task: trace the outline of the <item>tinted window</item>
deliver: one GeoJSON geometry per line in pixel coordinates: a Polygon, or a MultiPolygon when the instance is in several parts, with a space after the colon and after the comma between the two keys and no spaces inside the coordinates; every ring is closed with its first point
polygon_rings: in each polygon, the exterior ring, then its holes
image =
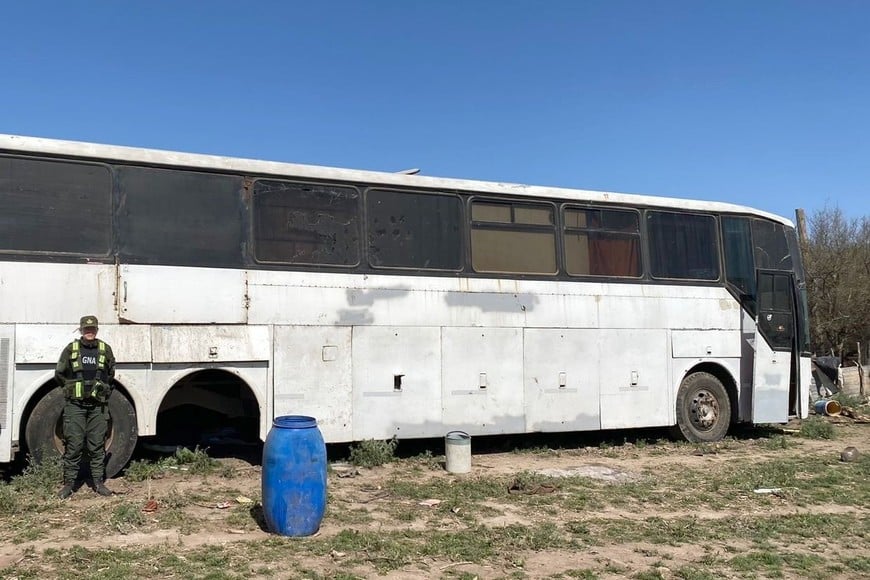
{"type": "Polygon", "coordinates": [[[722,217],[722,230],[724,247],[726,280],[745,296],[755,297],[756,288],[755,271],[752,248],[752,238],[749,219],[741,217],[722,217]]]}
{"type": "Polygon", "coordinates": [[[539,204],[522,204],[474,201],[472,205],[471,243],[473,269],[482,272],[499,272],[553,274],[557,272],[556,265],[554,211],[551,205],[539,204]]]}
{"type": "Polygon", "coordinates": [[[134,167],[118,167],[118,175],[120,191],[119,220],[119,249],[122,259],[136,263],[222,267],[240,266],[243,262],[243,226],[241,196],[243,184],[240,177],[174,170],[134,167]]]}
{"type": "Polygon", "coordinates": [[[760,272],[759,277],[759,318],[759,330],[771,347],[776,350],[790,350],[794,339],[794,322],[793,291],[790,275],[770,272],[760,272]]]}
{"type": "Polygon", "coordinates": [[[349,187],[268,180],[258,180],[254,185],[253,213],[254,217],[254,252],[257,260],[263,262],[298,264],[353,265],[359,263],[359,194],[356,189],[349,187]]]}
{"type": "Polygon", "coordinates": [[[70,162],[6,157],[0,157],[0,251],[71,253],[96,256],[108,255],[111,247],[111,220],[112,178],[109,169],[103,166],[70,162]]]}
{"type": "Polygon", "coordinates": [[[641,276],[640,257],[639,219],[637,212],[625,210],[617,210],[566,208],[564,212],[565,229],[563,237],[565,249],[566,269],[569,275],[637,277],[641,276]]]}
{"type": "Polygon", "coordinates": [[[400,267],[447,270],[459,269],[461,264],[460,201],[458,197],[452,196],[377,190],[370,190],[366,194],[367,228],[370,265],[377,267],[400,267]]]}
{"type": "Polygon", "coordinates": [[[659,278],[705,280],[715,280],[719,279],[718,250],[715,219],[710,216],[682,213],[649,211],[647,215],[652,276],[659,278]]]}
{"type": "Polygon", "coordinates": [[[757,267],[763,269],[791,270],[793,266],[790,252],[788,248],[784,225],[775,222],[759,219],[752,219],[752,226],[753,239],[755,244],[755,257],[757,267]]]}

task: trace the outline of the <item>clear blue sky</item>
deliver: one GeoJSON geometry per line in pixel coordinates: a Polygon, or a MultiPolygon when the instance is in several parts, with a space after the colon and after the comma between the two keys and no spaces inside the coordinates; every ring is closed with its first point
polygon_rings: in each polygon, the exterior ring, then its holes
{"type": "Polygon", "coordinates": [[[35,2],[4,3],[0,55],[0,132],[7,133],[365,169],[393,171],[417,166],[430,175],[709,199],[749,205],[793,218],[795,207],[839,206],[849,217],[870,215],[870,1],[782,0],[567,0],[563,1],[401,0],[274,2],[241,1],[35,2]]]}

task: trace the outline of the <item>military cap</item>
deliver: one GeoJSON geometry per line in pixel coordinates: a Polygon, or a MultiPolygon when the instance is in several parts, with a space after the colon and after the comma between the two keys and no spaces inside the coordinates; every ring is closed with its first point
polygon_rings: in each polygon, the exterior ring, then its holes
{"type": "Polygon", "coordinates": [[[98,320],[96,316],[88,315],[81,317],[80,322],[80,329],[91,328],[98,328],[98,320]]]}

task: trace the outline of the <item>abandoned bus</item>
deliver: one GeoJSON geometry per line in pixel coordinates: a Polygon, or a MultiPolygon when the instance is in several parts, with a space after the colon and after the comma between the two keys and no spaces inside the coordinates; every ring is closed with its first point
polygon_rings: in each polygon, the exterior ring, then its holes
{"type": "Polygon", "coordinates": [[[53,366],[83,314],[95,314],[117,357],[117,387],[110,400],[109,475],[117,473],[129,459],[138,437],[153,437],[168,429],[200,430],[205,416],[252,423],[253,439],[264,438],[275,415],[314,415],[327,442],[440,436],[454,428],[476,435],[671,426],[690,441],[718,441],[733,423],[780,423],[807,414],[809,362],[805,285],[795,229],[787,219],[731,204],[330,168],[5,135],[0,138],[0,459],[9,462],[18,451],[60,448],[60,395],[53,382],[53,366]]]}

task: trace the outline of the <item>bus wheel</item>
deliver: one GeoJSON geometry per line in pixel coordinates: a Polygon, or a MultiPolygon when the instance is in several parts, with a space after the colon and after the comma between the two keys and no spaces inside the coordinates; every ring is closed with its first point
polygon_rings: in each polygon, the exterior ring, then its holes
{"type": "Polygon", "coordinates": [[[688,441],[697,443],[719,441],[726,435],[731,419],[731,404],[726,390],[721,382],[714,375],[704,372],[697,372],[686,377],[681,384],[676,401],[677,433],[688,441]]]}
{"type": "MultiPolygon", "coordinates": [[[[54,389],[41,399],[34,408],[28,420],[25,430],[25,437],[28,449],[35,462],[40,463],[44,458],[63,454],[63,428],[62,413],[65,402],[61,389],[54,389]]],[[[132,456],[138,436],[135,410],[129,399],[116,389],[111,395],[108,402],[109,418],[106,445],[106,478],[114,477],[123,469],[132,456]]]]}

